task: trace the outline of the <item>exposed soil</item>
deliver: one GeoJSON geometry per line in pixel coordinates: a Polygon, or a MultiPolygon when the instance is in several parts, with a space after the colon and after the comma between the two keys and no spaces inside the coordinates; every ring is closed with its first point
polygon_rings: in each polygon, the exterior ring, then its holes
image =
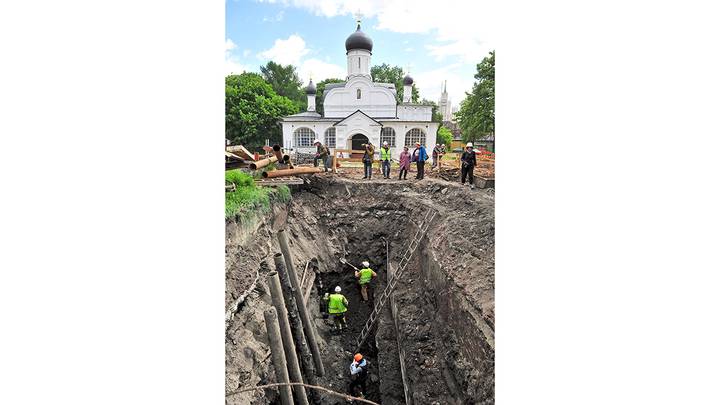
{"type": "MultiPolygon", "coordinates": [[[[239,389],[276,381],[271,363],[262,312],[271,305],[264,278],[272,266],[272,253],[280,251],[273,231],[287,229],[296,270],[300,273],[310,258],[318,259],[318,274],[308,304],[316,329],[326,375],[316,381],[320,385],[341,392],[347,392],[349,369],[357,337],[372,309],[373,301],[384,289],[387,273],[385,240],[389,241],[390,259],[395,268],[415,232],[417,223],[429,208],[438,213],[394,292],[397,317],[391,316],[390,305],[386,305],[371,336],[360,350],[372,364],[366,398],[382,404],[406,403],[404,389],[408,392],[408,404],[494,404],[494,194],[490,190],[470,189],[432,177],[421,181],[374,178],[370,182],[323,174],[309,177],[310,183],[293,192],[292,202],[286,207],[276,206],[273,213],[245,223],[228,220],[227,275],[226,305],[229,314],[226,343],[226,389],[229,394],[239,389]],[[324,315],[323,294],[329,291],[339,284],[350,303],[347,318],[349,329],[342,334],[332,333],[332,320],[324,315]],[[362,303],[352,269],[340,263],[341,257],[356,265],[367,259],[379,276],[372,284],[370,303],[362,303]],[[401,365],[405,367],[404,385],[401,365]]],[[[271,390],[228,395],[227,402],[234,404],[268,404],[277,402],[277,395],[271,390]]],[[[314,394],[315,403],[342,404],[344,400],[324,394],[314,394]]]]}

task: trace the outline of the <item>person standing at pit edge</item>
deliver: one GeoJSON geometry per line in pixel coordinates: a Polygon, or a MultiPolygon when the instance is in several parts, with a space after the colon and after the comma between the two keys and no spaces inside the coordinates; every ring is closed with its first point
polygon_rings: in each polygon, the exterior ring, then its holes
{"type": "Polygon", "coordinates": [[[382,146],[380,150],[380,154],[382,166],[382,170],[383,176],[386,180],[390,178],[391,159],[391,151],[389,150],[388,141],[384,141],[382,146]]]}
{"type": "Polygon", "coordinates": [[[417,164],[417,172],[416,179],[421,180],[424,178],[424,165],[428,157],[425,147],[420,144],[420,142],[416,142],[415,145],[416,147],[413,153],[413,159],[417,164]]]}
{"type": "Polygon", "coordinates": [[[362,298],[364,302],[368,302],[368,286],[372,279],[378,276],[373,270],[369,268],[369,261],[363,261],[362,264],[364,267],[358,271],[355,272],[355,277],[359,279],[359,283],[361,291],[362,298]]]}
{"type": "Polygon", "coordinates": [[[476,165],[476,155],[473,149],[473,145],[470,141],[466,146],[466,149],[461,156],[461,184],[465,185],[465,181],[467,176],[469,179],[469,184],[471,189],[475,188],[473,184],[474,180],[473,171],[476,165]]]}
{"type": "Polygon", "coordinates": [[[369,362],[363,358],[362,354],[358,353],[354,355],[354,359],[350,366],[351,376],[351,382],[349,386],[349,394],[360,398],[364,398],[364,393],[366,390],[366,382],[368,374],[369,362]]]}
{"type": "Polygon", "coordinates": [[[314,144],[317,148],[315,156],[313,160],[314,167],[318,167],[318,162],[319,160],[323,161],[324,167],[325,172],[327,172],[330,165],[329,152],[327,147],[320,142],[322,141],[315,139],[314,144]]]}
{"type": "Polygon", "coordinates": [[[399,179],[407,179],[407,174],[410,167],[410,163],[411,157],[407,146],[404,146],[399,158],[399,162],[400,170],[399,179]]]}
{"type": "Polygon", "coordinates": [[[324,300],[328,301],[328,313],[333,316],[335,328],[338,332],[342,332],[343,328],[347,329],[347,326],[345,318],[345,312],[347,311],[348,303],[347,299],[341,293],[341,286],[336,286],[334,290],[336,292],[332,294],[325,293],[324,300]]]}
{"type": "Polygon", "coordinates": [[[368,144],[364,144],[365,151],[362,159],[364,166],[364,175],[363,179],[371,179],[372,169],[372,165],[374,157],[374,146],[369,141],[368,144]]]}

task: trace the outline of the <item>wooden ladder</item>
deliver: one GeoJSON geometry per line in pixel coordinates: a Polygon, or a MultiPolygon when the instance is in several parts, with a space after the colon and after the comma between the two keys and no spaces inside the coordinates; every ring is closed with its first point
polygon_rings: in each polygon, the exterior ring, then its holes
{"type": "Polygon", "coordinates": [[[436,215],[436,213],[433,209],[429,209],[422,220],[417,226],[418,228],[407,249],[399,262],[398,267],[379,298],[376,302],[374,308],[356,341],[356,353],[368,337],[373,326],[380,312],[383,308],[387,301],[407,267],[411,258],[436,215]]]}

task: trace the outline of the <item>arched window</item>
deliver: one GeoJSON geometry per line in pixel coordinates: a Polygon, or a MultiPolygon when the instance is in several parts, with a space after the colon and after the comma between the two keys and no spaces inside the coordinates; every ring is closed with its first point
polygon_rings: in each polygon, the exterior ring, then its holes
{"type": "Polygon", "coordinates": [[[335,148],[336,146],[336,128],[334,127],[329,127],[325,132],[325,145],[329,148],[335,148]]]}
{"type": "Polygon", "coordinates": [[[396,142],[395,140],[396,138],[394,129],[389,127],[385,127],[381,129],[380,144],[382,146],[384,142],[388,142],[388,146],[390,147],[394,147],[396,146],[396,142]]]}
{"type": "Polygon", "coordinates": [[[410,148],[414,147],[416,142],[420,142],[421,145],[425,146],[426,139],[426,135],[424,131],[418,128],[414,128],[406,133],[405,138],[405,146],[410,148]]]}
{"type": "Polygon", "coordinates": [[[315,137],[315,133],[311,129],[304,127],[296,129],[294,133],[295,148],[304,147],[311,147],[313,141],[315,137]]]}
{"type": "Polygon", "coordinates": [[[358,56],[358,67],[360,70],[361,66],[361,60],[358,56]]]}
{"type": "Polygon", "coordinates": [[[361,99],[361,89],[357,89],[357,99],[361,99]]]}

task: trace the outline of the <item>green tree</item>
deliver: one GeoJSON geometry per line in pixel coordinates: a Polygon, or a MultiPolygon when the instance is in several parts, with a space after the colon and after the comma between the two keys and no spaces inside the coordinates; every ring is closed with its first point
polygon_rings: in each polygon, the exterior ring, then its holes
{"type": "Polygon", "coordinates": [[[437,143],[440,144],[445,144],[448,149],[449,150],[451,143],[453,139],[453,135],[451,131],[447,128],[443,126],[442,126],[438,129],[437,136],[437,143]]]}
{"type": "Polygon", "coordinates": [[[482,139],[490,135],[494,135],[494,129],[495,117],[494,113],[495,91],[495,51],[491,51],[489,55],[484,58],[481,63],[477,64],[477,73],[473,76],[477,81],[475,82],[471,93],[466,93],[467,95],[460,108],[456,116],[461,129],[462,129],[463,142],[473,142],[478,139],[482,139]]]}
{"type": "Polygon", "coordinates": [[[266,65],[260,67],[261,74],[263,78],[273,89],[278,95],[286,97],[293,101],[298,107],[302,111],[307,108],[307,100],[302,81],[300,79],[295,67],[292,65],[283,66],[270,60],[266,65]]]}
{"type": "Polygon", "coordinates": [[[316,99],[316,111],[321,114],[324,114],[324,108],[323,101],[325,89],[326,85],[332,83],[341,83],[345,81],[335,78],[329,78],[331,79],[326,79],[319,82],[316,86],[317,90],[316,99]]]}
{"type": "Polygon", "coordinates": [[[300,110],[297,105],[287,98],[276,94],[272,87],[259,75],[255,73],[244,73],[239,75],[231,75],[226,77],[226,137],[234,144],[242,144],[249,148],[257,148],[264,144],[265,139],[270,139],[271,143],[281,143],[282,139],[281,129],[277,122],[284,116],[296,113],[300,110]]]}
{"type": "MultiPolygon", "coordinates": [[[[404,90],[403,79],[405,75],[401,67],[395,66],[391,66],[385,63],[381,65],[376,65],[371,68],[371,75],[374,82],[391,83],[395,85],[396,93],[396,98],[398,103],[402,102],[404,90]]],[[[413,83],[411,100],[414,104],[419,98],[419,91],[413,83]]]]}

